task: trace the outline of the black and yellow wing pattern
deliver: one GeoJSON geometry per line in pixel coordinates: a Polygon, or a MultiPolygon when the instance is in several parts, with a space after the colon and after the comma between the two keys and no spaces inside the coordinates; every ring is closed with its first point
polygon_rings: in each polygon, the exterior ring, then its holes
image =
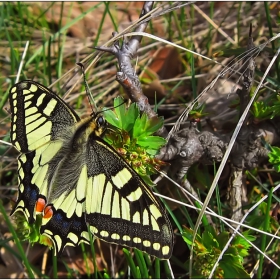
{"type": "Polygon", "coordinates": [[[75,246],[82,242],[89,242],[88,226],[93,235],[108,242],[135,248],[162,259],[167,259],[171,257],[173,246],[173,232],[167,215],[163,207],[139,176],[111,146],[106,143],[101,137],[106,127],[106,123],[101,114],[92,115],[82,119],[60,98],[46,87],[33,81],[27,80],[16,84],[11,88],[9,97],[12,115],[11,134],[11,141],[13,145],[20,153],[18,160],[19,194],[15,207],[12,212],[22,211],[30,224],[34,223],[37,215],[42,215],[42,225],[39,232],[52,240],[56,254],[62,252],[67,245],[75,246]]]}

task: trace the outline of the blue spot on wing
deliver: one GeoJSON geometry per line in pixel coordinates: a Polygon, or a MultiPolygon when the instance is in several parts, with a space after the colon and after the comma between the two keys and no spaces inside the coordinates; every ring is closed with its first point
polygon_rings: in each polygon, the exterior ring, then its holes
{"type": "MultiPolygon", "coordinates": [[[[79,217],[74,213],[71,218],[67,218],[66,213],[61,209],[56,210],[53,206],[52,209],[54,212],[53,216],[46,225],[42,226],[40,230],[41,234],[44,234],[45,229],[46,230],[51,231],[53,236],[58,235],[60,236],[62,240],[62,244],[61,249],[58,253],[59,254],[62,252],[66,243],[71,243],[75,246],[81,241],[87,242],[89,241],[80,236],[82,232],[85,231],[87,232],[87,225],[86,225],[84,217],[79,217]],[[70,232],[75,234],[78,238],[78,239],[77,243],[75,243],[66,236],[70,233],[70,232]]],[[[56,248],[58,248],[56,241],[52,238],[53,243],[55,244],[56,248]]]]}

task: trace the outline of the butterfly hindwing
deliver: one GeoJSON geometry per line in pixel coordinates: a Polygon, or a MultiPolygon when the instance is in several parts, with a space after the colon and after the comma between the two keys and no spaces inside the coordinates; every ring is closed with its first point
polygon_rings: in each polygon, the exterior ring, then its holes
{"type": "Polygon", "coordinates": [[[165,258],[170,255],[172,246],[172,229],[168,221],[168,218],[162,206],[155,198],[152,192],[143,182],[137,173],[105,142],[101,139],[96,137],[92,134],[89,140],[88,157],[90,159],[94,158],[94,162],[99,164],[88,170],[89,180],[87,190],[87,194],[92,194],[87,196],[86,202],[86,221],[89,223],[91,232],[98,237],[103,240],[136,248],[161,258],[165,258]]]}
{"type": "Polygon", "coordinates": [[[113,148],[100,137],[105,128],[105,120],[100,116],[90,116],[81,120],[75,112],[55,94],[44,86],[32,81],[23,81],[13,86],[10,92],[10,102],[12,115],[11,141],[21,154],[18,159],[19,195],[13,213],[19,210],[23,212],[30,223],[34,223],[37,215],[42,215],[42,225],[40,229],[41,234],[48,236],[53,242],[55,249],[55,253],[61,253],[67,245],[75,246],[81,242],[89,242],[88,228],[93,235],[105,241],[139,249],[157,257],[166,259],[171,256],[173,241],[172,229],[165,211],[160,203],[138,175],[113,148]]]}

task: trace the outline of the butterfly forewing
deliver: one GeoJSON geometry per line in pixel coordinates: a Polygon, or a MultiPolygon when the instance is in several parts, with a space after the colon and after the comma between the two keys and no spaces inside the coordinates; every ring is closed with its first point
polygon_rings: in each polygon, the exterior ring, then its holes
{"type": "Polygon", "coordinates": [[[41,234],[48,236],[53,242],[55,249],[55,253],[60,253],[68,245],[75,246],[81,242],[89,242],[88,226],[92,234],[105,241],[136,248],[163,259],[171,258],[173,243],[173,235],[170,223],[163,207],[137,174],[112,147],[99,137],[105,122],[100,122],[100,115],[96,119],[92,116],[80,120],[76,113],[56,95],[44,86],[32,81],[22,81],[11,88],[9,96],[12,114],[11,142],[21,153],[18,159],[19,195],[13,213],[19,210],[23,212],[30,223],[35,223],[36,213],[43,216],[41,230],[41,234]]]}
{"type": "Polygon", "coordinates": [[[39,147],[51,141],[58,139],[65,128],[73,126],[75,122],[79,121],[78,115],[65,103],[58,96],[42,85],[32,81],[23,81],[13,86],[10,91],[10,104],[12,115],[11,138],[12,143],[20,152],[25,153],[35,150],[39,147]]]}
{"type": "Polygon", "coordinates": [[[12,115],[11,134],[11,143],[22,153],[18,159],[19,187],[19,196],[15,207],[13,213],[19,210],[23,211],[26,217],[30,222],[34,222],[35,218],[35,206],[38,199],[43,192],[47,190],[46,176],[48,167],[47,163],[59,149],[58,147],[64,143],[59,139],[59,133],[65,130],[65,127],[70,127],[80,119],[74,111],[63,102],[60,98],[45,87],[32,81],[24,81],[14,85],[11,89],[9,98],[12,115]]]}

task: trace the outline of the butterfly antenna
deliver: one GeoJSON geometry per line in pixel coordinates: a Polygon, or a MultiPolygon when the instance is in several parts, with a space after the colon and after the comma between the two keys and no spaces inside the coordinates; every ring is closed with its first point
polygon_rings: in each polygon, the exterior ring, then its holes
{"type": "Polygon", "coordinates": [[[114,108],[116,108],[124,104],[125,102],[125,101],[118,105],[118,106],[107,108],[103,110],[98,112],[96,104],[95,104],[93,100],[93,102],[95,109],[96,110],[93,110],[92,102],[91,101],[89,97],[90,96],[92,96],[90,91],[89,88],[86,78],[84,66],[82,63],[76,63],[79,67],[80,65],[80,67],[83,75],[85,87],[89,102],[92,108],[92,112],[93,111],[95,111],[95,115],[97,115],[104,112],[104,111],[111,110],[114,108]]]}
{"type": "MultiPolygon", "coordinates": [[[[98,112],[97,111],[97,107],[94,101],[92,101],[91,102],[90,96],[92,96],[92,95],[89,88],[86,78],[84,65],[81,63],[75,63],[79,66],[80,66],[83,76],[84,80],[85,87],[87,96],[92,109],[92,111],[98,112]],[[95,108],[95,109],[94,111],[93,104],[95,108]]],[[[93,98],[91,99],[93,100],[93,98]]]]}

